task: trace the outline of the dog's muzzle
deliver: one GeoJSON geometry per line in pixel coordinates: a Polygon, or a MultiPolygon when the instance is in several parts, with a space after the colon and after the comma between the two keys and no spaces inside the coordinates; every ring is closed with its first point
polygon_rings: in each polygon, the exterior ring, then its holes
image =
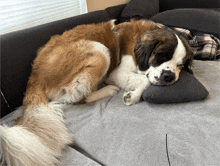
{"type": "MultiPolygon", "coordinates": [[[[173,83],[174,82],[175,82],[176,75],[175,74],[175,73],[169,70],[162,70],[162,71],[159,77],[158,76],[154,76],[154,80],[155,80],[153,84],[158,85],[169,85],[173,83]]],[[[147,76],[148,78],[148,75],[147,76]]]]}
{"type": "Polygon", "coordinates": [[[175,73],[172,72],[168,70],[163,70],[161,74],[160,80],[164,82],[165,84],[168,83],[172,83],[170,82],[174,81],[175,77],[175,73]]]}

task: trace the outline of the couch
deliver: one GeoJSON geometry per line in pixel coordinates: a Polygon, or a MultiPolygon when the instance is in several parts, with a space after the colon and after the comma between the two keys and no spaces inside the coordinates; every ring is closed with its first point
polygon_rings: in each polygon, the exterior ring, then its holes
{"type": "MultiPolygon", "coordinates": [[[[208,91],[209,95],[201,100],[173,103],[163,103],[157,104],[144,101],[132,106],[125,106],[122,101],[123,90],[116,95],[90,104],[74,105],[67,105],[64,110],[66,116],[65,121],[70,132],[74,134],[74,143],[65,150],[63,157],[61,157],[59,165],[66,166],[106,165],[111,166],[154,166],[167,165],[190,166],[220,166],[220,62],[217,58],[214,59],[195,59],[193,69],[194,73],[193,77],[208,91]]],[[[27,82],[31,72],[31,65],[36,56],[37,49],[46,43],[53,35],[60,34],[81,24],[87,24],[105,22],[111,19],[117,19],[117,24],[132,19],[149,19],[165,25],[169,27],[181,27],[189,30],[194,34],[211,34],[218,38],[220,37],[219,26],[219,20],[220,10],[218,0],[154,0],[132,0],[127,4],[110,7],[106,9],[85,14],[65,19],[23,30],[6,34],[1,36],[1,124],[5,123],[9,125],[13,125],[14,121],[21,113],[21,109],[17,109],[22,104],[27,82]]],[[[181,87],[184,91],[184,86],[181,87]]]]}

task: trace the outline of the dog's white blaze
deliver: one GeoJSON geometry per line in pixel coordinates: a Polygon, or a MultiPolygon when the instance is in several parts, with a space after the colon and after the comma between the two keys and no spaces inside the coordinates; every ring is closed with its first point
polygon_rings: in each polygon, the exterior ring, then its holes
{"type": "Polygon", "coordinates": [[[185,47],[179,37],[175,34],[178,42],[178,44],[174,52],[172,59],[166,63],[164,63],[165,65],[163,69],[167,69],[165,68],[169,67],[169,70],[172,70],[170,71],[175,73],[175,81],[178,80],[180,71],[182,70],[178,67],[176,66],[183,63],[183,60],[186,55],[186,51],[185,47]]]}
{"type": "Polygon", "coordinates": [[[186,55],[186,51],[185,47],[179,37],[175,34],[178,41],[178,44],[176,49],[175,50],[173,57],[171,60],[172,61],[173,60],[175,63],[176,64],[181,64],[182,62],[182,61],[186,55]]]}
{"type": "Polygon", "coordinates": [[[176,34],[176,36],[178,43],[176,48],[173,54],[173,55],[172,59],[162,64],[159,68],[166,70],[167,68],[165,67],[168,67],[172,69],[171,71],[174,72],[174,71],[177,66],[178,65],[182,63],[184,58],[186,55],[186,51],[184,46],[182,42],[178,36],[176,34]]]}

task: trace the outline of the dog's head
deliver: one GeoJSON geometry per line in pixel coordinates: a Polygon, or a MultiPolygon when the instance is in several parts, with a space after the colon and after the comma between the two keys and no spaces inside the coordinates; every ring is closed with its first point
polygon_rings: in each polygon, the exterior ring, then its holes
{"type": "Polygon", "coordinates": [[[173,83],[178,80],[181,69],[184,69],[191,73],[193,73],[191,69],[193,57],[193,52],[186,40],[182,37],[174,33],[173,31],[164,29],[157,29],[152,31],[148,31],[143,35],[137,37],[137,42],[135,46],[134,51],[138,67],[140,73],[144,73],[149,79],[152,84],[159,85],[169,85],[173,83]]]}

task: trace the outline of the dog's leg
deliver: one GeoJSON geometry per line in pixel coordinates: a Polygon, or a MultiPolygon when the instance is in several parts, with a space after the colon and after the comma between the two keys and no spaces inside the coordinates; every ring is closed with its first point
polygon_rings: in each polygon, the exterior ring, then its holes
{"type": "Polygon", "coordinates": [[[106,47],[102,44],[97,42],[91,42],[89,43],[93,45],[93,51],[91,55],[86,60],[84,69],[79,73],[70,84],[63,87],[60,90],[57,94],[58,98],[57,100],[58,100],[63,103],[76,103],[86,99],[86,102],[92,102],[103,98],[108,96],[112,96],[118,92],[119,88],[115,86],[107,86],[97,91],[96,91],[98,86],[102,81],[106,74],[109,68],[110,64],[110,53],[106,47]]]}
{"type": "Polygon", "coordinates": [[[111,85],[107,85],[109,86],[103,87],[103,88],[99,90],[94,92],[95,93],[92,93],[87,97],[86,102],[91,102],[96,101],[105,97],[112,96],[116,94],[117,94],[120,89],[121,88],[116,87],[118,86],[111,85]]]}
{"type": "Polygon", "coordinates": [[[146,89],[150,86],[150,82],[146,76],[144,75],[134,74],[130,73],[130,76],[134,78],[135,79],[131,79],[131,81],[128,81],[127,87],[124,88],[128,90],[128,91],[124,93],[123,98],[123,102],[124,100],[125,105],[132,105],[138,103],[140,100],[141,96],[145,89],[146,89]]]}
{"type": "Polygon", "coordinates": [[[93,102],[102,99],[102,98],[115,95],[120,89],[118,87],[113,85],[109,85],[97,91],[96,91],[99,81],[95,81],[94,76],[92,80],[92,78],[90,74],[88,73],[79,77],[72,85],[71,89],[67,90],[65,87],[62,93],[64,93],[58,100],[62,103],[75,103],[79,102],[83,99],[86,99],[86,102],[93,102]]]}
{"type": "Polygon", "coordinates": [[[137,68],[134,63],[132,56],[128,55],[127,56],[123,56],[120,66],[112,72],[106,81],[106,83],[118,86],[126,91],[123,96],[123,100],[126,105],[130,105],[138,103],[143,92],[146,89],[150,86],[150,82],[148,78],[144,75],[140,74],[137,73],[137,68]]]}
{"type": "Polygon", "coordinates": [[[63,87],[61,91],[60,91],[58,96],[57,100],[62,103],[68,103],[66,104],[75,103],[81,102],[80,101],[88,96],[91,92],[90,82],[91,78],[89,77],[91,77],[88,73],[84,73],[78,77],[68,86],[63,87]]]}

